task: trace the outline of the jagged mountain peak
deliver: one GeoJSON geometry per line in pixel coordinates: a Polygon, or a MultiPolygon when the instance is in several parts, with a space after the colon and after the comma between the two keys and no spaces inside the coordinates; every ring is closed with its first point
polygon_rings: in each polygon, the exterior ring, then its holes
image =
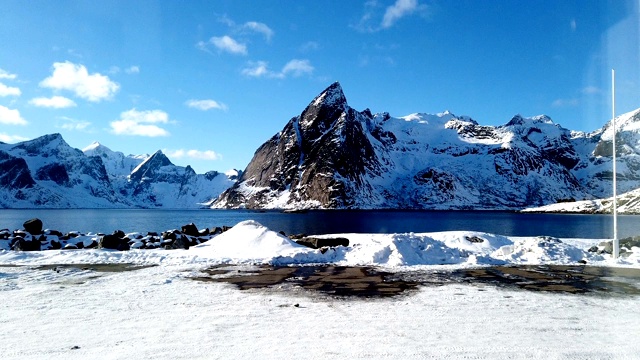
{"type": "Polygon", "coordinates": [[[312,101],[296,119],[296,123],[302,139],[316,139],[332,127],[335,122],[349,109],[345,95],[339,82],[334,82],[316,97],[312,101]]]}
{"type": "Polygon", "coordinates": [[[313,100],[310,105],[317,106],[339,106],[346,105],[347,101],[340,83],[336,81],[333,83],[317,96],[313,100]]]}
{"type": "Polygon", "coordinates": [[[526,126],[533,126],[541,124],[555,125],[552,119],[548,116],[543,114],[531,117],[525,117],[520,114],[515,114],[510,121],[502,127],[526,126]]]}
{"type": "Polygon", "coordinates": [[[169,166],[173,165],[173,164],[160,149],[140,164],[133,170],[129,176],[129,180],[136,182],[140,181],[144,178],[153,176],[158,170],[164,166],[169,166]]]}
{"type": "Polygon", "coordinates": [[[105,148],[110,150],[109,148],[103,145],[99,142],[97,141],[95,141],[81,150],[85,153],[98,149],[105,149],[105,148]]]}
{"type": "Polygon", "coordinates": [[[59,133],[54,133],[41,136],[37,138],[23,142],[12,147],[15,149],[22,150],[29,156],[36,156],[47,153],[58,155],[59,154],[69,154],[78,155],[81,151],[70,146],[59,133]]]}
{"type": "Polygon", "coordinates": [[[138,168],[133,171],[136,172],[139,168],[144,167],[159,167],[173,165],[173,164],[165,154],[160,150],[158,150],[148,158],[143,162],[142,162],[138,168]]]}

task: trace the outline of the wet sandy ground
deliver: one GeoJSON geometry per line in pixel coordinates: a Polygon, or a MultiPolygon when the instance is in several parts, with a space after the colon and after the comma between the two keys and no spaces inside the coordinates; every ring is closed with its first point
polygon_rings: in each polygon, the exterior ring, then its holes
{"type": "Polygon", "coordinates": [[[203,275],[194,279],[201,281],[221,282],[233,284],[242,290],[268,288],[275,289],[286,289],[297,288],[339,297],[367,297],[371,298],[395,296],[418,289],[421,286],[442,286],[448,284],[467,284],[478,285],[481,292],[483,286],[493,286],[536,291],[614,296],[631,296],[640,295],[640,269],[555,265],[527,266],[503,266],[469,269],[429,271],[387,272],[379,269],[367,267],[315,266],[287,267],[261,266],[249,267],[245,266],[221,265],[206,270],[203,275]]]}

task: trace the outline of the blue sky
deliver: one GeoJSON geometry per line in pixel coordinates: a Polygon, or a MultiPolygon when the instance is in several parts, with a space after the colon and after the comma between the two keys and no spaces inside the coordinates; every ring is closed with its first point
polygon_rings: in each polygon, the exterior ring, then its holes
{"type": "Polygon", "coordinates": [[[616,68],[617,114],[640,108],[640,37],[639,2],[628,0],[600,1],[474,1],[441,0],[313,1],[18,1],[0,0],[0,142],[15,142],[58,131],[70,145],[81,149],[95,140],[126,154],[151,153],[161,148],[178,165],[191,164],[198,172],[245,167],[258,146],[280,130],[291,117],[298,115],[315,96],[334,81],[340,81],[351,107],[402,116],[417,112],[436,113],[448,110],[457,115],[468,115],[485,125],[502,125],[517,113],[528,117],[546,113],[558,124],[573,130],[592,131],[600,127],[611,117],[610,68],[616,68]]]}

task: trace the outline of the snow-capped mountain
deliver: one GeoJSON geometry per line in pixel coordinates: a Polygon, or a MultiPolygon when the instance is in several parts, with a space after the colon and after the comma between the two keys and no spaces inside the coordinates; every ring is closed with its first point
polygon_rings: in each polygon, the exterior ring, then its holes
{"type": "Polygon", "coordinates": [[[234,183],[238,174],[225,175],[214,171],[199,175],[190,167],[175,166],[160,150],[152,155],[124,155],[98,143],[93,143],[82,151],[69,146],[59,133],[43,136],[33,140],[15,144],[0,143],[0,208],[28,208],[35,207],[58,208],[116,208],[133,207],[198,208],[209,202],[234,183]]]}
{"type": "Polygon", "coordinates": [[[128,202],[117,194],[111,185],[108,175],[100,158],[85,156],[83,152],[68,145],[60,134],[51,134],[13,145],[0,143],[0,207],[11,208],[45,207],[50,208],[97,207],[128,207],[128,202]]]}
{"type": "MultiPolygon", "coordinates": [[[[564,201],[590,199],[609,195],[611,171],[611,133],[608,126],[591,134],[573,132],[555,124],[547,115],[528,118],[517,115],[502,126],[482,126],[469,117],[459,117],[447,112],[434,115],[418,113],[396,119],[385,113],[373,115],[369,110],[357,111],[349,106],[340,84],[336,82],[315,98],[300,115],[291,119],[282,130],[259,148],[237,184],[222,194],[212,206],[222,208],[408,208],[431,209],[519,209],[564,201]]],[[[639,111],[621,116],[629,125],[618,128],[618,137],[623,140],[619,146],[621,174],[625,179],[624,189],[640,188],[640,167],[636,157],[640,152],[640,136],[635,129],[640,127],[639,111]]]]}
{"type": "Polygon", "coordinates": [[[126,183],[121,192],[141,206],[148,207],[157,206],[175,208],[187,208],[202,207],[203,204],[211,201],[236,182],[224,174],[213,171],[198,175],[190,166],[184,167],[175,165],[159,150],[136,166],[126,178],[126,183]]]}
{"type": "Polygon", "coordinates": [[[125,156],[122,152],[114,151],[98,142],[94,142],[82,150],[85,155],[90,156],[97,156],[101,158],[108,174],[112,177],[128,176],[137,166],[150,157],[148,154],[140,155],[129,155],[125,156]]]}

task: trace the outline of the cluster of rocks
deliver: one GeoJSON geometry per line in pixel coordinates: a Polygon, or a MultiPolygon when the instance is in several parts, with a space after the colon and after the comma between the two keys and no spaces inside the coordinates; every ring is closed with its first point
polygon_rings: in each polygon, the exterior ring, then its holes
{"type": "MultiPolygon", "coordinates": [[[[83,233],[72,231],[64,234],[58,230],[43,229],[43,222],[39,219],[35,218],[26,221],[23,225],[24,229],[11,231],[7,229],[0,230],[0,250],[30,251],[88,249],[97,248],[124,251],[132,249],[185,249],[205,242],[230,229],[229,226],[199,229],[192,223],[183,225],[180,230],[175,229],[162,232],[132,233],[126,234],[121,230],[117,230],[110,234],[103,234],[83,233]]],[[[303,234],[289,236],[292,240],[301,245],[316,249],[326,249],[330,247],[349,245],[349,240],[345,238],[323,238],[309,237],[303,234]]],[[[284,232],[279,232],[285,236],[284,232]]]]}
{"type": "Polygon", "coordinates": [[[23,223],[24,229],[11,231],[7,229],[0,230],[0,250],[32,251],[55,250],[90,249],[94,248],[111,249],[123,251],[133,249],[185,249],[207,241],[231,228],[227,226],[199,230],[193,223],[182,226],[180,230],[174,229],[160,233],[154,232],[125,234],[122,230],[117,230],[110,234],[103,234],[83,233],[72,231],[64,234],[58,230],[43,229],[43,224],[40,219],[34,218],[23,223]]]}
{"type": "MultiPolygon", "coordinates": [[[[620,252],[620,257],[626,257],[630,256],[633,252],[634,247],[640,248],[640,236],[636,236],[634,237],[630,237],[619,240],[620,252]]],[[[589,248],[588,251],[599,254],[613,254],[613,241],[605,241],[600,243],[589,248]]]]}

